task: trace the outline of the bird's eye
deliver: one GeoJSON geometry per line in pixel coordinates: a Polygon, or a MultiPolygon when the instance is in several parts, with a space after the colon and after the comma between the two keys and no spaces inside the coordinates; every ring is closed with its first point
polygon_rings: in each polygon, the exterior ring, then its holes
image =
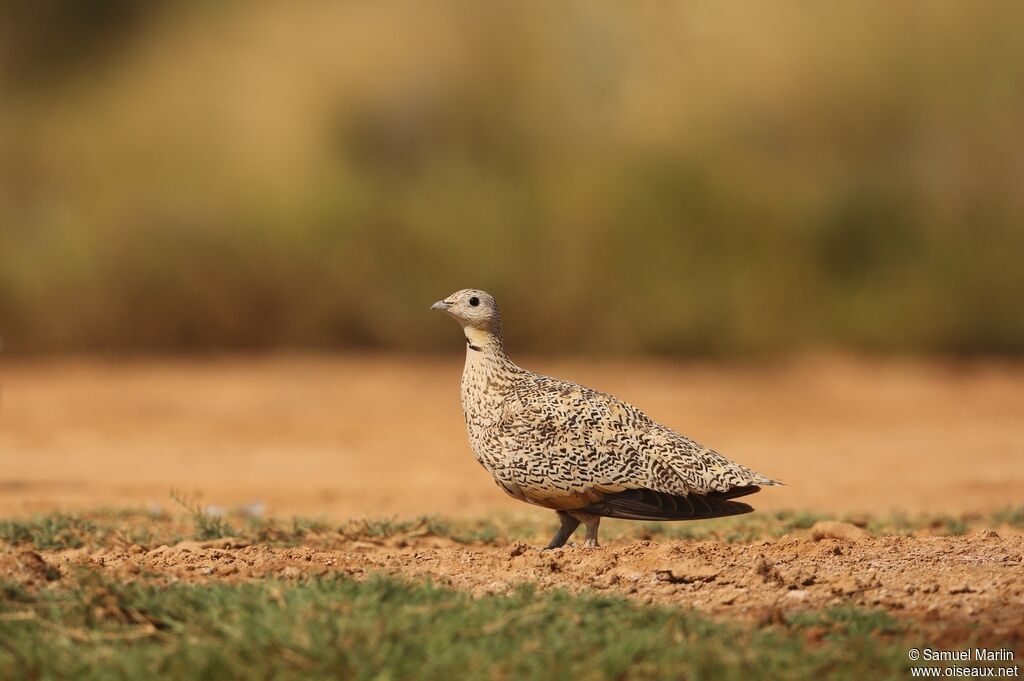
{"type": "Polygon", "coordinates": [[[478,297],[474,296],[473,296],[468,301],[470,305],[475,307],[479,305],[480,301],[478,297]]]}

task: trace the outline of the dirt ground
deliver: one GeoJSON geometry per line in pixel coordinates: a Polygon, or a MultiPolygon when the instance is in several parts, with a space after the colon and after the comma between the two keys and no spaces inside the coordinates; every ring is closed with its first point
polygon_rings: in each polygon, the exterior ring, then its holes
{"type": "MultiPolygon", "coordinates": [[[[38,511],[150,506],[172,510],[168,490],[202,491],[205,503],[228,509],[259,502],[263,514],[281,517],[293,514],[331,519],[439,515],[461,517],[546,513],[504,497],[470,456],[458,400],[460,358],[367,356],[115,362],[90,360],[28,361],[3,366],[0,417],[0,517],[23,516],[38,511]]],[[[549,553],[521,543],[467,546],[417,532],[390,538],[350,537],[341,545],[278,548],[236,540],[41,552],[12,546],[0,555],[0,575],[26,582],[73,579],[76,564],[133,576],[146,571],[170,579],[229,581],[342,573],[360,577],[379,572],[435,581],[479,594],[500,593],[522,583],[612,593],[651,603],[690,605],[717,615],[774,623],[791,612],[843,605],[879,608],[930,627],[930,639],[957,643],[973,632],[988,640],[1020,642],[1024,628],[1024,536],[1012,527],[983,527],[963,536],[877,537],[850,526],[835,535],[803,529],[778,539],[740,543],[670,539],[614,539],[598,550],[571,547],[549,553]]],[[[947,364],[822,358],[767,366],[725,366],[646,361],[523,361],[524,365],[618,394],[662,421],[787,484],[751,498],[757,508],[882,515],[897,510],[946,514],[988,511],[1024,502],[1024,365],[991,363],[947,364]]]]}
{"type": "MultiPolygon", "coordinates": [[[[130,361],[63,360],[9,362],[0,368],[0,516],[24,515],[35,511],[119,506],[168,505],[170,488],[203,493],[205,503],[226,507],[261,501],[267,514],[333,517],[539,513],[504,496],[470,455],[458,400],[462,357],[338,356],[332,357],[223,358],[218,360],[130,361]]],[[[788,483],[786,487],[766,490],[751,499],[756,508],[881,513],[895,510],[942,512],[981,511],[1024,502],[1024,364],[888,362],[824,358],[761,366],[719,365],[649,361],[521,359],[524,366],[611,392],[641,407],[653,417],[743,463],[788,483]]]]}
{"type": "Polygon", "coordinates": [[[0,577],[17,580],[30,587],[74,578],[76,566],[89,566],[128,580],[143,573],[159,579],[234,582],[271,577],[286,579],[341,574],[362,578],[377,573],[423,579],[479,594],[501,594],[521,584],[620,595],[646,603],[691,606],[708,613],[764,624],[780,623],[796,612],[848,605],[885,610],[896,618],[913,620],[922,639],[945,645],[958,645],[973,635],[977,641],[1019,647],[1024,637],[1024,535],[983,530],[957,537],[845,537],[812,529],[776,540],[737,544],[670,540],[620,542],[594,549],[573,546],[549,552],[521,543],[498,547],[458,545],[447,539],[409,535],[382,540],[368,537],[350,539],[342,548],[275,548],[228,538],[206,542],[186,541],[175,545],[144,548],[137,545],[116,549],[0,553],[0,577]]]}

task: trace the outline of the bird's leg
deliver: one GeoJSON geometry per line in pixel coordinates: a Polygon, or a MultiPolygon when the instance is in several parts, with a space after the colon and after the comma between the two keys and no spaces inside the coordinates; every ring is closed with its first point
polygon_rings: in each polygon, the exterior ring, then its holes
{"type": "Polygon", "coordinates": [[[559,548],[565,545],[568,540],[579,525],[581,521],[564,511],[556,511],[561,523],[559,530],[549,543],[546,548],[551,549],[559,548]]]}
{"type": "Polygon", "coordinates": [[[586,533],[584,547],[598,547],[598,531],[601,518],[600,516],[582,513],[573,513],[574,517],[585,525],[586,529],[586,533]]]}

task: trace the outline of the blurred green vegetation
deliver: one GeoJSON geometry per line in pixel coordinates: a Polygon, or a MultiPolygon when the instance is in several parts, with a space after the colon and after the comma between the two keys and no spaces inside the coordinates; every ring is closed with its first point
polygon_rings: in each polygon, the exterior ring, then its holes
{"type": "Polygon", "coordinates": [[[48,589],[30,590],[7,580],[0,580],[0,680],[135,681],[139,679],[341,679],[354,681],[480,679],[653,681],[659,679],[907,679],[906,649],[922,643],[922,634],[878,609],[838,608],[819,613],[800,613],[760,627],[717,620],[689,608],[644,606],[619,598],[519,588],[504,596],[473,596],[425,582],[405,582],[377,574],[359,582],[343,574],[310,579],[189,584],[146,575],[127,580],[84,569],[48,589]]]}
{"type": "Polygon", "coordinates": [[[247,2],[7,0],[0,4],[0,325],[7,353],[373,347],[407,350],[454,348],[451,327],[426,313],[426,305],[460,287],[485,287],[502,301],[509,340],[516,350],[744,355],[838,346],[869,351],[1018,354],[1024,349],[1024,40],[1024,5],[1015,2],[705,3],[528,2],[340,3],[317,0],[247,2]]]}

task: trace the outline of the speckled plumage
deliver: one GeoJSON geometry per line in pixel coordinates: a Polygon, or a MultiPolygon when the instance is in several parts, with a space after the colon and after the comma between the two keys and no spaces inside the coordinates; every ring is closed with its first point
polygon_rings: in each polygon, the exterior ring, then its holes
{"type": "Polygon", "coordinates": [[[637,408],[610,395],[574,383],[533,373],[514,364],[504,351],[499,310],[492,297],[482,291],[467,288],[433,305],[457,318],[466,334],[466,360],[462,381],[462,401],[471,447],[476,457],[504,491],[518,499],[558,511],[564,525],[550,546],[561,546],[581,520],[587,524],[587,545],[597,545],[597,526],[601,516],[651,520],[694,519],[749,512],[750,506],[729,500],[779,483],[734,462],[653,420],[637,408]]]}

